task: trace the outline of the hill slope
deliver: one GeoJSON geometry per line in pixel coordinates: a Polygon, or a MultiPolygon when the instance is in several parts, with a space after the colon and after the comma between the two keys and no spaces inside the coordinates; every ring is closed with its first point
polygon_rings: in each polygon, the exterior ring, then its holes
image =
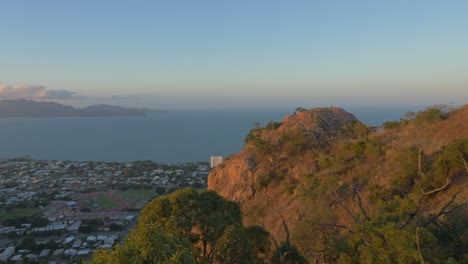
{"type": "MultiPolygon", "coordinates": [[[[261,224],[279,241],[291,236],[292,240],[309,259],[319,263],[340,261],[349,262],[376,261],[368,256],[389,257],[401,255],[407,264],[420,259],[419,255],[432,256],[429,248],[417,249],[414,238],[415,232],[427,232],[436,237],[438,228],[450,213],[463,212],[468,194],[468,117],[468,105],[445,114],[437,109],[429,109],[401,122],[387,123],[384,132],[371,132],[352,115],[339,108],[320,108],[296,113],[287,117],[280,123],[270,123],[264,128],[253,129],[246,139],[245,148],[239,153],[229,158],[209,174],[208,188],[229,199],[239,202],[243,212],[245,224],[261,224]],[[391,243],[395,236],[406,242],[391,243]],[[288,228],[284,229],[283,218],[288,228]],[[380,233],[380,237],[370,236],[380,233]]],[[[462,251],[450,252],[452,258],[468,260],[468,254],[462,251]]]]}

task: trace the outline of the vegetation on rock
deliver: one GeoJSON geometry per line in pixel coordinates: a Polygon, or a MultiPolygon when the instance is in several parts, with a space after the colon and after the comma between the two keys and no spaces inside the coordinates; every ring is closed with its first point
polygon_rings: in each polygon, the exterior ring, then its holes
{"type": "Polygon", "coordinates": [[[291,241],[310,263],[468,263],[468,225],[465,220],[468,213],[466,199],[468,195],[468,105],[451,111],[443,107],[435,107],[416,113],[411,113],[399,122],[385,122],[383,131],[373,132],[349,114],[338,108],[324,108],[300,111],[288,117],[275,127],[253,129],[247,141],[245,149],[225,163],[223,167],[215,169],[209,176],[209,189],[216,191],[228,199],[238,201],[241,206],[245,224],[262,224],[276,238],[286,236],[281,219],[290,227],[291,241]]]}

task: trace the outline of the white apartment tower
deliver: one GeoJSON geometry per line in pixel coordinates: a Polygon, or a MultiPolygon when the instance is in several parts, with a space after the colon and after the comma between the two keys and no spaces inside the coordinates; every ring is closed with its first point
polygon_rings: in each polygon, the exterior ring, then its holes
{"type": "Polygon", "coordinates": [[[223,162],[223,157],[221,156],[211,156],[210,159],[210,164],[211,168],[214,168],[223,162]]]}

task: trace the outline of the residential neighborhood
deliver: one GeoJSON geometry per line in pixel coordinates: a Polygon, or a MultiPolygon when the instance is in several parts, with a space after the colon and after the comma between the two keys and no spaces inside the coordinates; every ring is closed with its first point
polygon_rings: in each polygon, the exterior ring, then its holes
{"type": "Polygon", "coordinates": [[[189,187],[200,189],[206,188],[210,163],[190,163],[173,165],[161,164],[150,161],[141,161],[124,163],[116,162],[76,161],[53,161],[33,160],[26,158],[0,160],[0,263],[80,263],[84,260],[89,260],[95,250],[110,248],[119,243],[136,223],[140,209],[152,198],[168,193],[180,188],[189,187]]]}

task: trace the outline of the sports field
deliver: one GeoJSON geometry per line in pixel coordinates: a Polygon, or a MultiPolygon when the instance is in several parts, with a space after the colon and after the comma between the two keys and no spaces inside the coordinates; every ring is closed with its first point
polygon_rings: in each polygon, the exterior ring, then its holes
{"type": "Polygon", "coordinates": [[[143,208],[150,200],[158,195],[155,190],[140,189],[136,190],[135,189],[131,190],[127,190],[123,191],[113,190],[102,192],[87,193],[78,195],[77,201],[78,201],[79,208],[89,208],[92,212],[109,211],[119,211],[126,208],[139,209],[143,208]]]}
{"type": "Polygon", "coordinates": [[[138,209],[143,207],[146,203],[154,197],[158,195],[157,194],[154,190],[126,190],[124,191],[120,191],[119,190],[118,195],[123,198],[130,208],[134,208],[138,209]]]}
{"type": "Polygon", "coordinates": [[[84,204],[85,204],[92,210],[105,210],[114,208],[118,207],[119,204],[115,201],[111,199],[107,196],[107,195],[103,194],[101,195],[92,197],[89,199],[82,200],[84,204]]]}
{"type": "Polygon", "coordinates": [[[126,208],[128,206],[123,199],[119,196],[117,192],[113,191],[109,191],[105,192],[99,192],[82,194],[78,196],[78,203],[80,208],[88,208],[92,211],[97,211],[95,212],[104,211],[119,211],[126,208]]]}
{"type": "Polygon", "coordinates": [[[0,222],[3,221],[17,217],[24,217],[24,216],[28,217],[33,215],[41,211],[41,209],[37,208],[12,208],[11,210],[7,210],[3,209],[0,210],[0,222]]]}

